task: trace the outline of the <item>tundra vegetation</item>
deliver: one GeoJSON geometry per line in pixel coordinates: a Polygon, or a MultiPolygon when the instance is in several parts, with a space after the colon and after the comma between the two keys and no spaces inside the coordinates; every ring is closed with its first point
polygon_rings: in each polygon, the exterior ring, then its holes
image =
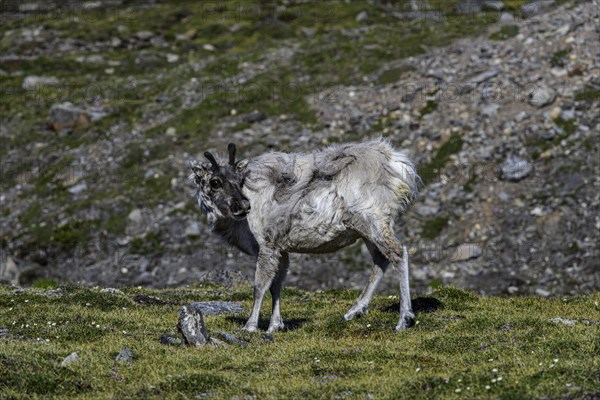
{"type": "MultiPolygon", "coordinates": [[[[272,336],[238,331],[243,325],[248,314],[204,316],[210,333],[219,330],[235,333],[247,346],[174,347],[158,343],[162,333],[174,333],[179,306],[197,300],[237,301],[248,311],[252,304],[250,287],[221,287],[208,284],[175,289],[159,290],[128,288],[119,293],[106,293],[97,288],[86,288],[72,285],[51,289],[30,289],[20,292],[9,286],[0,286],[0,399],[70,398],[88,399],[115,398],[315,399],[482,398],[522,399],[527,398],[595,398],[600,392],[598,361],[600,355],[599,294],[551,299],[535,297],[486,297],[452,287],[439,288],[427,297],[413,297],[416,325],[397,334],[392,328],[397,323],[399,299],[395,296],[374,296],[368,315],[351,321],[340,320],[358,295],[359,291],[304,291],[284,287],[282,295],[286,300],[281,311],[289,328],[272,336]],[[114,359],[123,347],[133,351],[133,362],[118,362],[114,359]],[[79,360],[65,367],[59,365],[71,352],[77,352],[79,360]],[[139,303],[131,299],[154,295],[154,302],[139,303]]],[[[259,327],[266,329],[269,321],[265,306],[259,327]]]]}

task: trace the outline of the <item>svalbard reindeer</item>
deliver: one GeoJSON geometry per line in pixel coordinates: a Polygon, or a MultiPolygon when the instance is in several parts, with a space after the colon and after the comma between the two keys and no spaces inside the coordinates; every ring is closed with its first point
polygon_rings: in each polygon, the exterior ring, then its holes
{"type": "Polygon", "coordinates": [[[190,177],[197,185],[197,198],[200,206],[217,234],[246,253],[258,257],[255,277],[253,310],[244,328],[248,331],[257,331],[261,305],[267,289],[271,292],[273,305],[268,333],[285,327],[280,312],[280,291],[289,266],[288,253],[322,253],[335,251],[353,243],[359,238],[363,239],[374,261],[368,284],[352,307],[344,316],[347,321],[367,312],[369,303],[378,284],[390,263],[398,269],[400,277],[400,318],[395,330],[402,330],[412,325],[414,320],[410,298],[407,248],[399,243],[394,233],[394,224],[416,196],[419,179],[414,165],[404,153],[394,150],[387,140],[381,138],[363,142],[334,145],[309,153],[291,153],[274,152],[235,162],[236,146],[229,143],[229,161],[220,163],[210,152],[203,153],[210,163],[192,163],[190,177]]]}

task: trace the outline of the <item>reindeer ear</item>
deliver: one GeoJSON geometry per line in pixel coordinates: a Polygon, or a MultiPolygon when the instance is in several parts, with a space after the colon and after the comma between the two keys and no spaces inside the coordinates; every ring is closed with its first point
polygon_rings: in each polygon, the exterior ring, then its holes
{"type": "Polygon", "coordinates": [[[203,181],[207,181],[208,177],[212,175],[211,164],[205,163],[201,164],[194,162],[190,165],[192,173],[189,178],[194,181],[197,185],[201,185],[203,181]]]}
{"type": "Polygon", "coordinates": [[[242,172],[245,170],[249,162],[249,159],[244,159],[237,161],[235,164],[237,171],[242,172]]]}

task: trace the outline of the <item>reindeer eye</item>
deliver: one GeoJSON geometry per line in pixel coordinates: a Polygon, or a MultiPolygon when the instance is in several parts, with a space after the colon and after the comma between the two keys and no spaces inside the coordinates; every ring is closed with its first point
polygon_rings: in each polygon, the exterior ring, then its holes
{"type": "Polygon", "coordinates": [[[210,185],[212,189],[219,189],[222,187],[222,183],[221,182],[218,178],[215,178],[210,180],[210,185]]]}

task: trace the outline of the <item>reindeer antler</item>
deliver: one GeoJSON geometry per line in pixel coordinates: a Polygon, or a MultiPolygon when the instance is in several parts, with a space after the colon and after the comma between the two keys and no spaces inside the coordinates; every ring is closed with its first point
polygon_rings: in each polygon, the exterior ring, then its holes
{"type": "Polygon", "coordinates": [[[209,152],[208,151],[204,153],[204,156],[209,160],[213,167],[217,170],[219,169],[219,165],[216,160],[214,156],[209,152]]]}
{"type": "Polygon", "coordinates": [[[228,147],[229,157],[229,163],[231,166],[235,166],[235,165],[236,145],[233,143],[229,143],[228,147]]]}

